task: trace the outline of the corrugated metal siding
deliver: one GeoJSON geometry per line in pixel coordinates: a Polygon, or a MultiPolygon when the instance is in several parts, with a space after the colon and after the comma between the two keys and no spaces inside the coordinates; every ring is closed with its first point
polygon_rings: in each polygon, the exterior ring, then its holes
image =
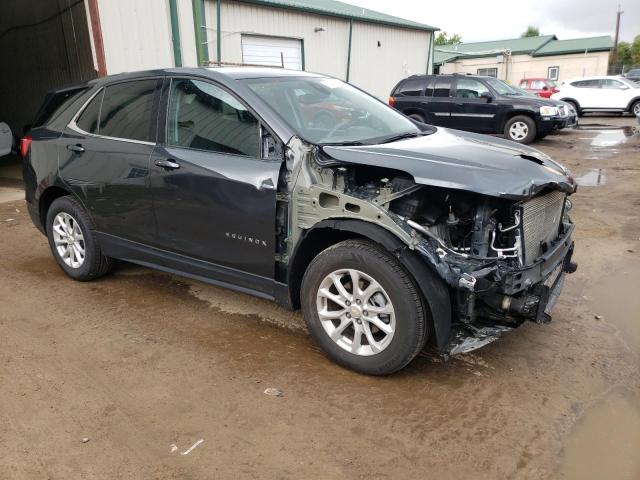
{"type": "Polygon", "coordinates": [[[409,75],[426,73],[431,34],[428,32],[390,27],[368,23],[354,22],[353,27],[350,79],[352,83],[383,100],[387,99],[391,90],[396,83],[409,75]]]}
{"type": "Polygon", "coordinates": [[[97,75],[94,69],[88,26],[84,3],[76,0],[5,0],[0,3],[0,63],[4,66],[0,77],[0,120],[7,121],[16,133],[20,134],[24,125],[32,122],[36,113],[42,102],[47,91],[71,83],[93,78],[97,75]]]}
{"type": "MultiPolygon", "coordinates": [[[[230,1],[223,1],[221,7],[222,61],[242,63],[241,33],[246,33],[303,39],[305,70],[331,75],[343,79],[346,75],[348,35],[348,21],[341,19],[297,12],[289,10],[270,8],[230,1]],[[315,28],[325,28],[320,32],[315,32],[315,28]]],[[[205,0],[210,51],[210,59],[216,59],[216,0],[205,0]]]]}
{"type": "MultiPolygon", "coordinates": [[[[107,70],[108,74],[167,67],[172,67],[174,63],[172,48],[170,17],[168,2],[164,0],[98,0],[105,53],[107,70]]],[[[182,42],[190,40],[186,37],[182,42]]]]}

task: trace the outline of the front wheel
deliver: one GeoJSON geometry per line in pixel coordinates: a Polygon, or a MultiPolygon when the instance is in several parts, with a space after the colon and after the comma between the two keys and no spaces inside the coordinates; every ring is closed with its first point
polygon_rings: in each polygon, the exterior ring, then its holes
{"type": "Polygon", "coordinates": [[[52,253],[56,261],[65,273],[75,280],[84,281],[92,280],[108,273],[112,266],[112,260],[104,256],[93,234],[92,221],[80,204],[71,197],[65,196],[57,199],[52,203],[47,213],[46,224],[47,235],[52,253]]]}
{"type": "Polygon", "coordinates": [[[530,144],[536,137],[537,132],[536,125],[533,119],[524,115],[518,115],[509,119],[506,123],[504,129],[504,135],[507,139],[524,144],[530,144]]]}
{"type": "Polygon", "coordinates": [[[356,240],[348,240],[330,247],[319,254],[310,264],[305,274],[302,285],[302,307],[306,324],[312,336],[329,358],[347,368],[369,375],[388,375],[406,366],[423,348],[427,339],[427,323],[430,317],[413,280],[394,257],[372,242],[356,240]]]}

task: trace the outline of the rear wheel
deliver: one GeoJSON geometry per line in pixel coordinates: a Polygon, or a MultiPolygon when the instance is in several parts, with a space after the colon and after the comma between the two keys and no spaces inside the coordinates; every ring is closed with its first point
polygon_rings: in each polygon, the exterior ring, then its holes
{"type": "Polygon", "coordinates": [[[638,117],[640,117],[640,100],[636,100],[638,101],[634,102],[630,109],[630,112],[634,115],[638,117]]]}
{"type": "Polygon", "coordinates": [[[504,135],[507,139],[524,144],[530,144],[536,137],[536,125],[533,119],[524,115],[518,115],[509,119],[506,123],[504,129],[504,135]]]}
{"type": "Polygon", "coordinates": [[[427,338],[427,328],[428,314],[413,280],[393,256],[377,245],[367,241],[349,240],[337,244],[321,252],[310,264],[305,274],[302,285],[302,305],[305,321],[310,332],[327,356],[335,362],[347,368],[370,375],[385,375],[390,374],[406,366],[424,346],[427,338]]]}
{"type": "Polygon", "coordinates": [[[75,280],[86,281],[94,279],[104,275],[109,272],[112,266],[112,260],[102,254],[100,247],[93,235],[92,222],[90,218],[79,204],[72,197],[65,196],[57,199],[52,203],[47,213],[46,226],[47,235],[54,258],[65,273],[75,280]]]}

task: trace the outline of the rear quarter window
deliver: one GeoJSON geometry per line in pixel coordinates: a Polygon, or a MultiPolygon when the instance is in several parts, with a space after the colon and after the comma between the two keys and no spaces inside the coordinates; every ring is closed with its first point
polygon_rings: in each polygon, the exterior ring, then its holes
{"type": "Polygon", "coordinates": [[[63,91],[51,92],[47,94],[44,101],[37,114],[32,125],[32,128],[37,128],[43,126],[51,121],[56,114],[63,111],[81,94],[90,88],[85,86],[72,89],[67,89],[63,91]]]}
{"type": "Polygon", "coordinates": [[[426,87],[427,79],[426,77],[420,77],[418,78],[411,78],[407,79],[400,84],[396,90],[395,95],[400,96],[422,96],[426,87]]]}

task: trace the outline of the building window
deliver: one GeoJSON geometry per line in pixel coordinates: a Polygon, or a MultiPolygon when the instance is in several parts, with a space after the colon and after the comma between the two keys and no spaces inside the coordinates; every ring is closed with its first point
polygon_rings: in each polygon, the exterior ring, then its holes
{"type": "Polygon", "coordinates": [[[493,68],[483,68],[477,69],[477,74],[483,76],[489,76],[497,78],[497,68],[495,67],[493,68]]]}
{"type": "Polygon", "coordinates": [[[557,81],[559,76],[559,66],[548,67],[548,79],[552,80],[557,81]]]}

